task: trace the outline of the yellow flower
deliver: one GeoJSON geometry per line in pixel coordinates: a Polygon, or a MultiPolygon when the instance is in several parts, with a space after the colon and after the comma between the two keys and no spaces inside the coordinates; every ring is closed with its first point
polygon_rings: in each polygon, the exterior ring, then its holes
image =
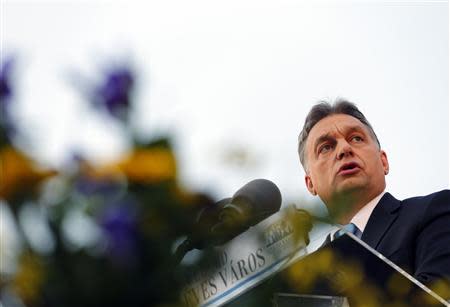
{"type": "Polygon", "coordinates": [[[287,279],[293,288],[298,290],[300,292],[307,292],[311,290],[319,279],[323,277],[326,272],[331,271],[335,258],[331,249],[323,249],[316,253],[314,257],[308,257],[292,265],[287,271],[287,279]]]}
{"type": "Polygon", "coordinates": [[[174,179],[176,178],[176,161],[172,152],[166,148],[160,147],[155,148],[136,149],[117,162],[94,170],[93,176],[107,177],[121,174],[125,175],[129,181],[149,184],[174,179]]]}
{"type": "Polygon", "coordinates": [[[48,177],[56,174],[56,172],[52,170],[44,170],[40,169],[35,165],[37,164],[19,150],[10,146],[7,146],[0,149],[0,198],[10,201],[20,195],[27,194],[34,191],[34,188],[42,181],[48,177]]]}
{"type": "Polygon", "coordinates": [[[401,298],[406,297],[411,288],[411,283],[410,281],[399,274],[392,274],[388,282],[387,287],[390,293],[394,296],[398,298],[401,298]]]}
{"type": "Polygon", "coordinates": [[[41,288],[44,278],[44,271],[43,266],[40,262],[37,256],[27,253],[22,255],[20,261],[18,270],[12,281],[12,286],[15,291],[18,295],[26,304],[35,302],[39,297],[40,292],[41,288]]]}
{"type": "Polygon", "coordinates": [[[152,149],[143,149],[135,151],[123,161],[119,163],[119,167],[131,181],[144,182],[152,183],[172,179],[174,179],[176,175],[176,165],[175,158],[170,150],[162,148],[156,148],[152,149]]]}

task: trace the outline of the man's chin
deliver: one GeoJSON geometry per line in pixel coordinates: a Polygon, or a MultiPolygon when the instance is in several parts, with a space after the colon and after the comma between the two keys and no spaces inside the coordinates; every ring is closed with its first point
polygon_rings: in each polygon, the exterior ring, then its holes
{"type": "Polygon", "coordinates": [[[336,190],[337,194],[341,195],[345,197],[346,193],[349,196],[355,193],[355,192],[362,191],[364,190],[366,186],[366,182],[365,182],[359,178],[348,178],[339,184],[338,188],[336,190]]]}

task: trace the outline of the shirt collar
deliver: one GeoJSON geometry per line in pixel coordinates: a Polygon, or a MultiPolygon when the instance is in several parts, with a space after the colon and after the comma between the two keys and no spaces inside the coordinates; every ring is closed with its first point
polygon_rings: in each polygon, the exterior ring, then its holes
{"type": "Polygon", "coordinates": [[[382,197],[386,192],[387,191],[384,191],[370,201],[356,213],[349,223],[351,223],[355,224],[361,232],[363,232],[366,226],[370,216],[372,213],[374,209],[382,197]]]}

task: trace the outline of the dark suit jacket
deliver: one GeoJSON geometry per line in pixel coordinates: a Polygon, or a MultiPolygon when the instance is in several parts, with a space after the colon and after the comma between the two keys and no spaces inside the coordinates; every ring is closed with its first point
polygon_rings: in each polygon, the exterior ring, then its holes
{"type": "Polygon", "coordinates": [[[385,193],[371,214],[361,239],[392,261],[404,269],[424,284],[430,284],[435,280],[444,278],[450,281],[450,190],[445,190],[425,196],[409,198],[402,201],[397,200],[390,193],[385,193]]]}

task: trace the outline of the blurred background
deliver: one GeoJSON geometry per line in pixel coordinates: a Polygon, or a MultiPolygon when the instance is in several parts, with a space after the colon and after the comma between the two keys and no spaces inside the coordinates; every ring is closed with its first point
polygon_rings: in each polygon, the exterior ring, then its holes
{"type": "Polygon", "coordinates": [[[169,257],[180,238],[190,231],[196,212],[222,198],[231,196],[242,185],[255,178],[266,178],[276,183],[282,192],[284,206],[291,203],[324,213],[324,209],[319,200],[308,195],[297,153],[297,137],[309,108],[319,100],[345,98],[357,104],[372,124],[390,161],[387,190],[400,199],[449,187],[448,1],[310,1],[300,4],[295,1],[7,1],[1,1],[1,180],[0,193],[2,306],[78,306],[88,301],[93,305],[142,306],[176,303],[170,292],[177,286],[166,276],[173,264],[169,257]],[[172,286],[162,292],[161,280],[172,286]],[[108,289],[108,294],[96,291],[92,289],[108,289]]]}

